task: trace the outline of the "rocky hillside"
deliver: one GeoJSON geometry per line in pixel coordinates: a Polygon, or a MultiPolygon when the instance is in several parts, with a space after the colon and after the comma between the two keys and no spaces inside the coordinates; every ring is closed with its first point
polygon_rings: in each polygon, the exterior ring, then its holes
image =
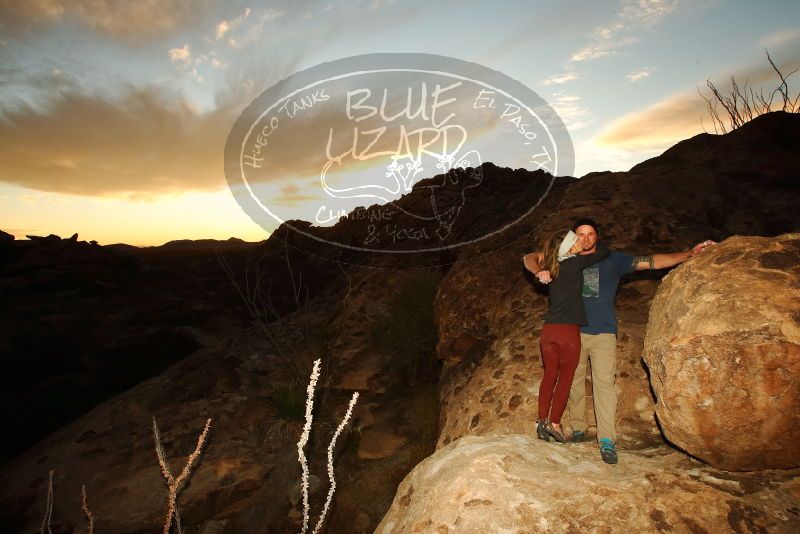
{"type": "MultiPolygon", "coordinates": [[[[538,236],[569,226],[576,217],[591,216],[601,223],[601,237],[613,248],[634,253],[683,251],[704,238],[724,241],[732,235],[769,236],[800,231],[793,209],[800,204],[800,116],[773,112],[725,136],[699,135],[624,173],[592,173],[578,180],[483,164],[481,188],[465,190],[464,206],[482,206],[453,219],[448,239],[459,243],[515,221],[551,189],[540,206],[504,231],[462,247],[414,256],[368,255],[323,244],[309,235],[343,243],[358,243],[367,230],[370,218],[350,217],[327,229],[292,220],[250,252],[281,290],[280,322],[254,325],[199,350],[49,435],[3,466],[0,482],[1,526],[8,531],[39,529],[46,496],[47,471],[55,468],[55,531],[66,532],[81,524],[80,485],[86,484],[98,531],[141,532],[158,530],[167,500],[152,449],[151,416],[157,417],[171,465],[182,465],[207,417],[214,421],[203,456],[179,502],[187,532],[249,532],[266,525],[275,532],[296,530],[299,524],[296,451],[297,414],[282,400],[302,398],[303,372],[314,357],[325,356],[328,376],[317,419],[321,424],[308,450],[312,465],[312,510],[319,510],[327,487],[322,463],[328,439],[351,390],[363,392],[354,421],[338,446],[337,493],[327,532],[408,532],[462,532],[601,529],[623,522],[636,530],[714,531],[721,524],[734,531],[796,531],[800,524],[800,492],[797,469],[733,473],[706,465],[667,444],[656,420],[657,406],[642,359],[650,310],[665,273],[635,274],[621,286],[617,303],[619,321],[620,465],[602,465],[593,443],[559,447],[533,440],[537,386],[542,374],[537,341],[546,300],[523,270],[519,257],[535,248],[538,236]],[[308,306],[295,307],[290,288],[301,272],[307,288],[308,306]],[[571,502],[578,516],[564,516],[571,502]]],[[[457,173],[433,178],[395,203],[399,214],[423,209],[432,194],[424,186],[436,181],[443,196],[463,194],[457,173]]],[[[701,459],[688,444],[676,443],[701,459]]],[[[675,270],[693,267],[698,257],[675,270]]]]}
{"type": "MultiPolygon", "coordinates": [[[[4,369],[1,393],[3,406],[15,406],[4,416],[10,436],[1,443],[0,461],[6,461],[52,431],[80,417],[99,404],[155,375],[202,347],[215,346],[250,321],[232,284],[227,280],[211,247],[188,251],[161,247],[143,248],[100,244],[78,240],[77,234],[66,240],[54,235],[15,241],[8,233],[0,243],[0,328],[0,363],[4,369]]],[[[239,269],[251,245],[241,243],[224,252],[239,269]]]]}

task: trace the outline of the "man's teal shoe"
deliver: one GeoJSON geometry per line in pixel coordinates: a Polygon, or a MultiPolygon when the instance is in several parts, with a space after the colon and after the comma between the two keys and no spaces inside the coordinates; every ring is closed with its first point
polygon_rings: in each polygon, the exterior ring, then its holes
{"type": "Polygon", "coordinates": [[[611,439],[607,438],[602,438],[599,440],[600,444],[600,451],[602,460],[606,463],[611,464],[616,464],[618,460],[616,448],[614,443],[611,439]]]}

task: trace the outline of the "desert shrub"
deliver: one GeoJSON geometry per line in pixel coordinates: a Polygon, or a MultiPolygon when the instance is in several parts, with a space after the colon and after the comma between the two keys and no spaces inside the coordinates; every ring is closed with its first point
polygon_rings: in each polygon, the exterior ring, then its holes
{"type": "Polygon", "coordinates": [[[713,82],[707,79],[706,84],[710,92],[710,96],[706,96],[698,89],[702,98],[706,101],[707,107],[715,133],[719,134],[734,130],[758,116],[774,111],[782,111],[790,113],[800,113],[800,91],[795,95],[791,94],[787,79],[800,69],[795,69],[787,75],[783,74],[770,57],[769,52],[765,50],[768,61],[780,82],[771,93],[765,94],[763,88],[757,92],[752,87],[748,87],[748,79],[742,84],[731,75],[730,86],[727,90],[718,88],[713,82]]]}
{"type": "Polygon", "coordinates": [[[306,391],[299,385],[291,383],[277,385],[269,397],[269,401],[272,412],[272,418],[268,421],[269,429],[267,434],[271,437],[278,437],[285,443],[297,440],[301,434],[305,415],[306,391]]]}

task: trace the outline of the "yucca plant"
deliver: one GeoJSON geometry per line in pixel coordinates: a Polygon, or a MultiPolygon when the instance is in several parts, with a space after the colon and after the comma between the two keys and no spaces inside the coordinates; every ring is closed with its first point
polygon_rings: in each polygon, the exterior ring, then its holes
{"type": "Polygon", "coordinates": [[[273,437],[278,436],[283,443],[295,442],[301,434],[305,416],[306,392],[301,386],[293,383],[277,385],[269,398],[272,416],[267,422],[269,426],[268,435],[273,437]]]}

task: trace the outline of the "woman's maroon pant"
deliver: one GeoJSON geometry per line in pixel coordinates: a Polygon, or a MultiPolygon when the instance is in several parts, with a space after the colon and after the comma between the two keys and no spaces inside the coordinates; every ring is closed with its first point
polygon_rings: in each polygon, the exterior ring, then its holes
{"type": "Polygon", "coordinates": [[[568,398],[575,371],[579,360],[581,347],[580,330],[579,325],[571,324],[545,323],[542,329],[540,339],[540,346],[544,368],[544,375],[540,385],[538,401],[539,405],[539,420],[549,419],[554,423],[560,423],[568,398]]]}

